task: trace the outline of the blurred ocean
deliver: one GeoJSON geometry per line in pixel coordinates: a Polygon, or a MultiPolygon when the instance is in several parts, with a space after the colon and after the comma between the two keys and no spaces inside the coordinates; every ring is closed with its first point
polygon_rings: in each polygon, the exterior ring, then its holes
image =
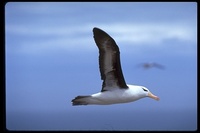
{"type": "Polygon", "coordinates": [[[115,130],[116,131],[149,131],[147,130],[154,131],[193,131],[197,129],[197,112],[187,111],[182,111],[164,112],[159,111],[159,113],[155,112],[151,112],[147,111],[137,112],[132,111],[129,116],[123,112],[118,111],[114,112],[85,112],[81,113],[65,112],[33,112],[35,113],[27,112],[7,112],[6,116],[6,126],[8,130],[35,131],[44,131],[48,130],[55,131],[59,131],[82,130],[90,130],[94,131],[96,130],[111,131],[115,130]]]}

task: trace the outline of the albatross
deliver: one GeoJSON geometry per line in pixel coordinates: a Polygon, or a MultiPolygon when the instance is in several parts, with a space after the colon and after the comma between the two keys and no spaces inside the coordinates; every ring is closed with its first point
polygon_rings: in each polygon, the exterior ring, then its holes
{"type": "Polygon", "coordinates": [[[83,95],[85,96],[80,95],[71,100],[73,106],[78,105],[108,105],[124,103],[132,102],[138,100],[142,98],[149,97],[159,101],[159,97],[151,93],[147,88],[143,86],[126,84],[121,67],[120,58],[120,53],[119,48],[116,43],[114,39],[104,31],[98,28],[94,27],[93,30],[93,36],[96,44],[99,50],[99,66],[101,77],[103,81],[102,86],[102,88],[100,92],[89,95],[83,95]]]}
{"type": "Polygon", "coordinates": [[[154,62],[150,62],[148,63],[142,63],[137,65],[137,66],[142,67],[145,69],[149,69],[153,67],[161,69],[164,69],[164,66],[160,64],[154,62]]]}

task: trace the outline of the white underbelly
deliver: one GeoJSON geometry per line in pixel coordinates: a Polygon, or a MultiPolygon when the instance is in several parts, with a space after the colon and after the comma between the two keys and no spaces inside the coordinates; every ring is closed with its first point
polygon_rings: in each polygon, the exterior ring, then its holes
{"type": "Polygon", "coordinates": [[[137,95],[134,95],[134,92],[129,92],[129,90],[125,89],[116,89],[118,90],[108,91],[101,92],[91,95],[92,97],[90,99],[90,104],[98,104],[103,105],[110,104],[123,103],[130,102],[140,99],[137,95]]]}

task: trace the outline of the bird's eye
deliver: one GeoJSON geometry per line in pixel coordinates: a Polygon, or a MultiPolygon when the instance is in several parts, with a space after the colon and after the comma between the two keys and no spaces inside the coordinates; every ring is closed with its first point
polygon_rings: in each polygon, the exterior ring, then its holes
{"type": "Polygon", "coordinates": [[[143,88],[141,88],[145,91],[149,91],[147,90],[143,88]]]}

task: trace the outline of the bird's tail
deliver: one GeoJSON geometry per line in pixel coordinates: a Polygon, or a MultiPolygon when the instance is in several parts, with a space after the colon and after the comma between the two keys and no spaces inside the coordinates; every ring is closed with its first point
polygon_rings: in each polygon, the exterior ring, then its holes
{"type": "Polygon", "coordinates": [[[80,105],[87,105],[88,103],[88,98],[92,97],[90,96],[78,96],[76,97],[71,101],[73,106],[80,105]]]}

